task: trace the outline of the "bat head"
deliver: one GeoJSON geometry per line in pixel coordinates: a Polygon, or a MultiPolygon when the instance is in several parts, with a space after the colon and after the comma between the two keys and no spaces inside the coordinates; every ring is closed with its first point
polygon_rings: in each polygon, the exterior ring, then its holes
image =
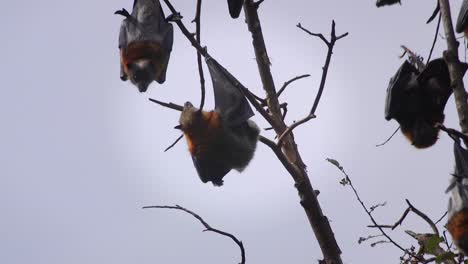
{"type": "Polygon", "coordinates": [[[133,62],[127,65],[128,71],[127,75],[132,83],[136,86],[140,92],[146,92],[150,83],[154,80],[155,76],[155,68],[153,64],[150,60],[146,59],[141,59],[133,62]]]}
{"type": "Polygon", "coordinates": [[[201,125],[202,119],[202,113],[198,108],[194,107],[192,103],[187,101],[184,105],[183,110],[180,116],[179,121],[180,126],[177,127],[182,130],[184,132],[188,132],[201,125]]]}

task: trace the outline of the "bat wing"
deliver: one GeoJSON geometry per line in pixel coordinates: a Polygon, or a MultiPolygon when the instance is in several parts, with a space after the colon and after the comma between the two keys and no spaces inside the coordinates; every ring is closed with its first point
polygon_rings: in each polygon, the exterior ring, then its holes
{"type": "Polygon", "coordinates": [[[468,0],[463,0],[460,10],[457,20],[456,27],[456,32],[458,33],[462,33],[468,25],[468,0]]]}
{"type": "Polygon", "coordinates": [[[461,146],[459,140],[455,140],[454,146],[455,166],[455,174],[453,179],[447,191],[451,191],[452,195],[449,201],[449,219],[456,213],[465,208],[468,208],[468,151],[461,146]]]}
{"type": "Polygon", "coordinates": [[[213,84],[213,87],[215,99],[215,109],[220,113],[222,118],[227,121],[230,126],[238,126],[246,121],[254,115],[253,111],[244,95],[238,87],[243,85],[214,59],[209,56],[206,60],[210,73],[213,84]]]}
{"type": "Polygon", "coordinates": [[[203,183],[210,181],[216,186],[220,186],[224,183],[222,179],[232,168],[221,163],[215,158],[211,159],[212,158],[198,158],[194,155],[192,155],[192,159],[195,167],[200,178],[203,183]]]}
{"type": "Polygon", "coordinates": [[[232,18],[238,18],[242,9],[243,4],[244,0],[227,0],[228,4],[229,12],[232,18]]]}
{"type": "Polygon", "coordinates": [[[423,88],[423,92],[428,109],[435,111],[436,113],[443,114],[444,109],[447,102],[449,98],[453,91],[450,84],[451,83],[450,78],[448,67],[444,59],[440,58],[429,62],[425,69],[423,71],[418,77],[418,81],[423,88]]]}
{"type": "Polygon", "coordinates": [[[388,121],[393,118],[398,118],[403,108],[408,104],[411,98],[408,96],[410,91],[417,89],[416,74],[418,73],[415,67],[405,60],[398,70],[396,74],[390,79],[389,85],[387,89],[387,93],[385,105],[385,117],[388,121]]]}

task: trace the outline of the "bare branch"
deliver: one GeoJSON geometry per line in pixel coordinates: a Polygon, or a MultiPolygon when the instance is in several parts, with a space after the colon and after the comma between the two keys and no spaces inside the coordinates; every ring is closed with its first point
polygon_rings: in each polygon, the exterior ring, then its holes
{"type": "Polygon", "coordinates": [[[310,112],[306,117],[287,128],[281,135],[278,140],[278,145],[281,146],[285,137],[290,133],[297,127],[315,118],[315,112],[317,108],[321,98],[325,85],[327,77],[329,67],[331,59],[333,53],[333,49],[336,41],[348,35],[348,33],[343,34],[337,37],[335,32],[335,23],[333,19],[332,23],[331,36],[331,41],[326,40],[323,34],[319,34],[313,33],[306,29],[299,23],[297,26],[299,28],[311,35],[319,38],[327,44],[328,50],[326,59],[322,74],[320,85],[314,103],[310,112]]]}
{"type": "Polygon", "coordinates": [[[468,142],[468,135],[461,132],[457,130],[450,128],[445,127],[444,125],[439,123],[440,124],[436,124],[436,127],[447,133],[449,136],[455,139],[460,138],[466,142],[468,142]]]}
{"type": "MultiPolygon", "coordinates": [[[[202,110],[204,106],[205,100],[205,82],[202,61],[201,57],[202,57],[201,53],[197,50],[197,60],[200,79],[201,91],[201,98],[200,105],[199,109],[202,110]]],[[[196,26],[196,40],[200,46],[201,44],[201,12],[202,0],[197,0],[196,14],[194,19],[193,22],[195,22],[196,26]]]]}
{"type": "MultiPolygon", "coordinates": [[[[435,45],[437,41],[439,31],[441,22],[441,18],[442,18],[441,14],[439,14],[439,18],[438,21],[434,38],[430,51],[429,56],[428,56],[426,64],[428,64],[430,61],[435,45]]],[[[437,8],[436,9],[437,11],[437,8]]]]}
{"type": "Polygon", "coordinates": [[[444,58],[448,65],[450,75],[451,83],[454,93],[461,130],[464,134],[468,133],[468,104],[467,100],[468,98],[463,81],[463,72],[462,65],[459,59],[458,50],[459,44],[455,37],[451,14],[449,0],[439,0],[440,10],[444,26],[447,45],[447,49],[444,53],[444,58]]]}
{"type": "Polygon", "coordinates": [[[284,83],[280,90],[277,93],[277,97],[279,98],[284,91],[288,86],[289,85],[295,81],[305,78],[310,77],[310,74],[306,74],[298,76],[297,76],[284,83]]]}
{"type": "Polygon", "coordinates": [[[155,99],[149,98],[149,102],[150,101],[154,103],[158,104],[164,107],[179,111],[183,111],[183,106],[178,105],[171,102],[170,103],[166,103],[161,101],[159,101],[155,99]]]}
{"type": "Polygon", "coordinates": [[[309,115],[302,119],[294,123],[283,132],[278,139],[278,146],[281,146],[283,143],[284,138],[290,133],[297,127],[303,124],[304,124],[312,119],[316,118],[316,116],[312,114],[309,114],[309,115]]]}
{"type": "Polygon", "coordinates": [[[345,177],[348,183],[352,189],[354,193],[356,198],[372,222],[373,222],[374,226],[378,228],[379,230],[391,243],[402,251],[406,253],[412,254],[408,251],[409,250],[404,249],[401,245],[394,241],[383,229],[377,222],[362,200],[360,196],[347,173],[345,172],[343,167],[339,165],[339,163],[335,160],[331,159],[327,159],[327,161],[334,165],[334,166],[338,168],[345,177]]]}
{"type": "Polygon", "coordinates": [[[230,238],[239,246],[241,253],[241,260],[240,264],[245,264],[245,252],[244,247],[242,242],[233,235],[229,233],[213,228],[201,217],[197,214],[189,210],[178,205],[174,206],[146,206],[142,208],[145,209],[150,209],[154,208],[159,209],[170,209],[183,211],[191,215],[201,222],[204,227],[206,228],[203,232],[207,231],[216,233],[230,238]]]}
{"type": "Polygon", "coordinates": [[[376,145],[376,147],[380,147],[386,145],[394,136],[400,129],[400,125],[392,134],[387,140],[380,144],[376,145]]]}
{"type": "Polygon", "coordinates": [[[409,201],[408,199],[405,199],[411,211],[422,218],[423,220],[427,222],[432,229],[435,235],[438,237],[440,236],[439,231],[435,224],[427,215],[423,213],[412,205],[409,201]]]}
{"type": "Polygon", "coordinates": [[[181,135],[168,147],[163,151],[166,152],[174,147],[184,136],[183,134],[181,135]]]}

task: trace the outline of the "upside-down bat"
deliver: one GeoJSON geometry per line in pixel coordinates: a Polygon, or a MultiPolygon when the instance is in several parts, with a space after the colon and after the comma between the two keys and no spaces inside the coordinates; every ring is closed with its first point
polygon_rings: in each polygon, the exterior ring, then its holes
{"type": "Polygon", "coordinates": [[[229,12],[231,17],[234,18],[238,18],[242,9],[243,4],[244,0],[227,0],[228,4],[229,12]]]}
{"type": "Polygon", "coordinates": [[[190,102],[186,102],[179,120],[180,125],[175,127],[182,130],[186,138],[188,146],[193,162],[201,181],[205,183],[210,181],[216,186],[221,186],[223,183],[223,178],[231,169],[235,169],[241,172],[248,165],[254,154],[259,134],[259,129],[255,123],[248,119],[254,114],[246,99],[239,89],[235,85],[239,83],[235,78],[212,58],[207,58],[206,62],[208,66],[212,80],[215,99],[215,110],[209,111],[201,111],[193,106],[190,102]]]}
{"type": "Polygon", "coordinates": [[[160,84],[165,83],[166,73],[173,44],[173,26],[166,21],[159,0],[134,0],[133,9],[131,14],[125,9],[114,12],[125,17],[121,25],[119,37],[120,61],[120,77],[122,81],[130,80],[137,87],[140,92],[145,92],[152,81],[155,80],[160,84]]]}
{"type": "Polygon", "coordinates": [[[385,116],[386,120],[394,119],[400,124],[401,130],[411,143],[417,148],[426,148],[432,146],[438,139],[439,128],[434,127],[438,123],[443,123],[445,117],[443,112],[448,99],[452,92],[450,84],[450,78],[447,65],[443,59],[439,58],[432,61],[420,72],[409,62],[405,61],[391,80],[387,89],[387,93],[385,111],[385,116]]]}
{"type": "Polygon", "coordinates": [[[463,0],[460,10],[457,20],[456,27],[456,32],[459,33],[465,33],[465,37],[468,33],[468,0],[463,0]]]}
{"type": "Polygon", "coordinates": [[[401,0],[377,0],[376,5],[378,7],[384,6],[387,5],[392,5],[397,3],[401,4],[401,0]]]}
{"type": "Polygon", "coordinates": [[[463,254],[468,254],[468,151],[460,145],[459,139],[457,139],[454,144],[455,166],[455,171],[453,180],[448,190],[451,194],[448,205],[448,222],[447,227],[452,237],[454,242],[463,254]]]}

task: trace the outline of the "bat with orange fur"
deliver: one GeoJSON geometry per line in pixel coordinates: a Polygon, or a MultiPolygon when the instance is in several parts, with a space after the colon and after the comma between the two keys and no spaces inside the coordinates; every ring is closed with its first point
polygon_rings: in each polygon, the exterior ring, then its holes
{"type": "Polygon", "coordinates": [[[154,80],[161,84],[165,82],[166,73],[173,44],[173,26],[166,21],[159,0],[134,0],[133,9],[131,14],[125,9],[114,12],[125,17],[121,25],[119,37],[120,61],[120,77],[123,82],[130,79],[131,83],[137,87],[140,92],[145,92],[154,80]]]}
{"type": "Polygon", "coordinates": [[[438,123],[442,124],[444,120],[444,109],[449,97],[452,93],[452,89],[450,85],[450,78],[447,65],[443,59],[439,58],[432,61],[420,72],[417,68],[407,61],[404,62],[395,75],[391,78],[387,92],[385,111],[385,118],[388,120],[395,119],[400,125],[402,132],[412,144],[417,148],[426,148],[432,146],[438,140],[439,129],[435,125],[438,123]]]}
{"type": "Polygon", "coordinates": [[[259,129],[255,123],[248,119],[253,116],[253,112],[242,92],[234,85],[239,82],[228,72],[212,58],[208,58],[207,63],[210,73],[212,79],[215,98],[215,109],[211,111],[201,111],[195,107],[189,102],[185,103],[184,107],[179,120],[180,125],[175,128],[181,129],[184,133],[193,162],[201,181],[205,183],[210,181],[216,186],[221,186],[225,175],[233,169],[242,172],[254,156],[259,134],[259,129]]]}
{"type": "Polygon", "coordinates": [[[451,192],[451,195],[448,206],[448,222],[447,227],[452,237],[454,242],[460,250],[466,255],[468,252],[468,151],[460,145],[460,140],[457,138],[454,143],[455,169],[454,177],[451,184],[447,190],[451,192]]]}

